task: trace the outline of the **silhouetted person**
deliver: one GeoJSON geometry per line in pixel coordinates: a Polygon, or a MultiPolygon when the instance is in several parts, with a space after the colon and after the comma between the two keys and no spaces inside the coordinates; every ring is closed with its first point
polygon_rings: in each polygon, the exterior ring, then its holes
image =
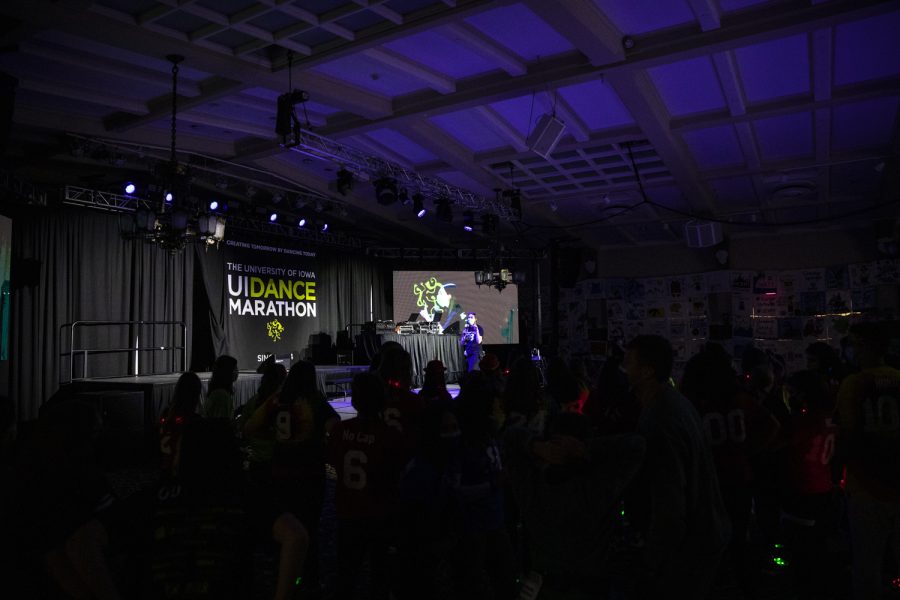
{"type": "Polygon", "coordinates": [[[628,378],[642,407],[637,430],[647,440],[647,450],[643,467],[635,483],[635,492],[628,495],[633,501],[627,510],[645,539],[639,583],[640,597],[676,597],[704,598],[710,591],[730,535],[730,524],[721,495],[713,457],[704,435],[702,422],[696,408],[669,383],[673,362],[673,352],[670,343],[660,336],[642,335],[635,338],[628,344],[624,364],[628,378]]]}
{"type": "Polygon", "coordinates": [[[853,597],[857,600],[875,600],[885,596],[883,578],[886,555],[890,544],[893,550],[894,575],[900,571],[900,475],[897,468],[897,458],[900,454],[900,371],[885,364],[884,359],[889,346],[889,338],[885,323],[866,322],[851,325],[850,336],[861,371],[845,378],[839,389],[837,410],[838,426],[838,449],[846,466],[846,493],[852,552],[852,581],[853,597]]]}

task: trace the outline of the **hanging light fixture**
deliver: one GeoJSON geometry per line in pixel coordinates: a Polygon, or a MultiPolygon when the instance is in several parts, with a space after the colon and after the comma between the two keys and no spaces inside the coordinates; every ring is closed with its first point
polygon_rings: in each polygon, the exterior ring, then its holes
{"type": "Polygon", "coordinates": [[[493,259],[487,266],[487,270],[474,272],[475,283],[480,288],[483,284],[494,288],[501,292],[508,284],[514,284],[518,285],[525,282],[525,277],[523,272],[514,272],[506,268],[495,269],[493,259]]]}
{"type": "Polygon", "coordinates": [[[224,238],[226,220],[222,214],[202,211],[198,201],[190,199],[189,188],[190,176],[187,164],[179,163],[177,159],[176,146],[177,82],[178,65],[185,59],[180,55],[172,54],[165,57],[172,65],[172,91],[171,144],[169,162],[157,165],[156,174],[162,192],[157,204],[157,213],[153,209],[153,201],[139,207],[135,212],[132,231],[124,236],[129,239],[138,239],[158,246],[174,254],[184,249],[187,244],[201,243],[217,246],[224,238]]]}

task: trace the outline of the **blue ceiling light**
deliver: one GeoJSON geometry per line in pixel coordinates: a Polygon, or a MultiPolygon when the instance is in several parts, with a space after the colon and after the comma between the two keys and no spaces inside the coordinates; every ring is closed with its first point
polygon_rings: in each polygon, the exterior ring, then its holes
{"type": "Polygon", "coordinates": [[[417,218],[422,218],[427,212],[424,206],[424,198],[422,194],[416,194],[412,197],[414,208],[417,218]]]}
{"type": "Polygon", "coordinates": [[[464,220],[463,229],[468,232],[472,232],[474,228],[474,215],[472,211],[464,211],[463,216],[464,220]]]}

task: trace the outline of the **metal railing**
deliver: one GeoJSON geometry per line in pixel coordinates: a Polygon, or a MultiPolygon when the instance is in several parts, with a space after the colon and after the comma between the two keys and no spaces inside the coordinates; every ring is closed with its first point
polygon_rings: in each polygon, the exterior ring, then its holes
{"type": "MultiPolygon", "coordinates": [[[[141,375],[141,353],[169,352],[170,372],[187,371],[186,336],[186,326],[184,321],[77,321],[60,326],[61,335],[68,328],[68,349],[60,353],[60,358],[69,357],[68,382],[88,379],[88,360],[90,356],[116,354],[132,354],[131,372],[120,375],[141,375]],[[94,328],[96,327],[128,327],[127,334],[129,341],[128,347],[110,348],[76,346],[76,334],[85,328],[94,328]],[[171,345],[157,345],[156,326],[170,326],[171,345]],[[75,378],[75,364],[77,355],[81,357],[81,377],[75,378]],[[178,370],[177,355],[181,352],[181,368],[178,370]],[[180,331],[180,346],[177,340],[180,331]],[[150,327],[149,335],[145,330],[150,327]]],[[[61,372],[60,382],[64,383],[61,372]]],[[[157,374],[152,369],[150,374],[157,374]]]]}

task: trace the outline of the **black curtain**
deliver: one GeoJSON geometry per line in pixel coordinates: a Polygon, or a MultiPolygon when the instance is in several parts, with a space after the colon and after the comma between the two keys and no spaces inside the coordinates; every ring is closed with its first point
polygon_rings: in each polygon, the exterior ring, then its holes
{"type": "Polygon", "coordinates": [[[389,314],[389,304],[386,295],[391,283],[391,271],[379,262],[369,257],[332,251],[319,253],[319,293],[321,297],[336,298],[335,305],[321,306],[318,314],[320,331],[327,333],[335,340],[337,332],[352,324],[361,324],[371,320],[373,311],[376,319],[383,318],[378,315],[389,314]]]}
{"type": "MultiPolygon", "coordinates": [[[[111,215],[83,209],[66,208],[16,216],[13,225],[13,265],[28,265],[28,273],[13,271],[12,320],[10,354],[10,391],[17,408],[17,417],[19,421],[36,418],[40,405],[67,379],[73,366],[76,377],[82,374],[82,357],[76,357],[74,364],[64,354],[70,347],[68,324],[77,321],[189,321],[192,311],[194,261],[190,252],[171,254],[141,242],[122,240],[121,231],[130,227],[130,216],[111,215]]],[[[141,352],[138,365],[140,373],[171,371],[173,363],[180,371],[183,356],[190,357],[191,335],[189,326],[184,340],[178,326],[106,326],[84,328],[75,345],[92,348],[131,348],[139,336],[141,346],[184,346],[183,354],[170,352],[141,352]]],[[[88,361],[88,376],[127,375],[135,371],[132,352],[91,355],[88,361]]]]}
{"type": "MultiPolygon", "coordinates": [[[[202,279],[208,304],[206,315],[207,323],[201,325],[208,329],[214,357],[228,353],[228,347],[225,332],[225,320],[227,308],[227,301],[225,291],[225,263],[223,247],[218,249],[213,249],[198,246],[195,250],[196,267],[200,270],[200,275],[197,279],[202,279]]],[[[208,361],[208,356],[195,356],[192,362],[199,363],[204,363],[208,361]]],[[[194,314],[198,315],[204,311],[203,307],[198,307],[194,314]]]]}

